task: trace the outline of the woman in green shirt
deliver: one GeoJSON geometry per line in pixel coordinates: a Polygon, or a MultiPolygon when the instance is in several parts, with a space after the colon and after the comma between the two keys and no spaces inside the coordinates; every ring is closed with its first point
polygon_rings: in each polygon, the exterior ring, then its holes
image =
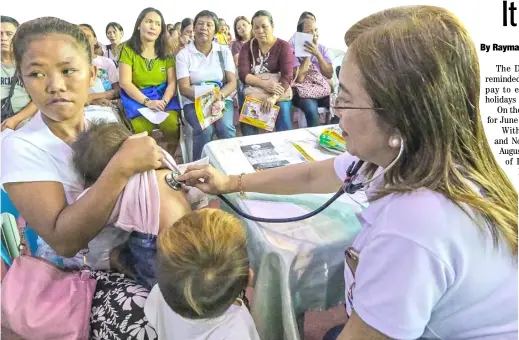
{"type": "MultiPolygon", "coordinates": [[[[150,109],[164,111],[168,104],[176,94],[176,81],[174,60],[172,56],[166,55],[166,48],[163,38],[166,27],[163,16],[156,8],[146,8],[140,14],[136,22],[132,36],[123,46],[119,60],[120,86],[135,102],[141,103],[150,109]],[[161,100],[152,100],[144,95],[140,90],[148,87],[160,85],[167,82],[167,87],[161,100]]],[[[168,144],[167,150],[173,155],[178,145],[179,136],[178,111],[168,111],[169,117],[157,126],[163,134],[168,144]]],[[[131,123],[136,133],[147,131],[150,136],[155,125],[143,116],[139,116],[131,119],[131,123]]]]}

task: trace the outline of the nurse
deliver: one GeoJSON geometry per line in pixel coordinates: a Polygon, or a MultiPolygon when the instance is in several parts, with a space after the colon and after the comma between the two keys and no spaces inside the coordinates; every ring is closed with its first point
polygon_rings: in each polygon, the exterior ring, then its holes
{"type": "Polygon", "coordinates": [[[345,270],[347,322],[337,333],[339,340],[384,339],[517,339],[518,324],[517,227],[518,196],[511,183],[495,160],[484,132],[480,111],[480,71],[475,46],[466,29],[453,14],[442,8],[427,6],[413,6],[388,9],[362,19],[346,32],[345,41],[348,48],[339,76],[341,90],[334,105],[340,121],[348,152],[334,159],[290,166],[239,176],[226,176],[209,166],[193,166],[180,178],[208,193],[255,192],[274,194],[329,193],[338,190],[352,161],[359,158],[366,162],[361,172],[365,180],[372,178],[395,159],[403,145],[402,154],[388,172],[369,185],[367,193],[371,205],[358,216],[363,228],[353,243],[353,256],[346,261],[345,270]]]}

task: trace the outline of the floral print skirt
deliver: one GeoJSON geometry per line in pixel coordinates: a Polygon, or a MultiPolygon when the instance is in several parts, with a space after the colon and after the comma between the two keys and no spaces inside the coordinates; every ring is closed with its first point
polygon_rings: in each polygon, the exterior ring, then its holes
{"type": "Polygon", "coordinates": [[[144,305],[149,293],[147,289],[121,274],[115,272],[93,271],[92,274],[97,280],[96,290],[93,301],[90,319],[90,340],[153,340],[158,339],[156,332],[153,327],[149,323],[144,313],[144,305]]]}

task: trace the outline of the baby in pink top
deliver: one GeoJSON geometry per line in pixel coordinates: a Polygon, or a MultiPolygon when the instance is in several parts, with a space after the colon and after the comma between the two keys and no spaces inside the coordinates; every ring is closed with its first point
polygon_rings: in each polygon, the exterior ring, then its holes
{"type": "MultiPolygon", "coordinates": [[[[130,232],[129,240],[121,247],[113,251],[111,255],[111,262],[112,266],[135,278],[138,282],[149,288],[155,284],[155,275],[154,264],[156,249],[156,237],[161,229],[173,225],[178,219],[192,211],[192,207],[201,195],[191,189],[189,193],[174,190],[167,185],[164,177],[176,169],[176,163],[170,155],[165,152],[166,169],[154,170],[132,176],[122,192],[107,223],[130,232]]],[[[94,183],[125,140],[132,134],[122,123],[109,123],[102,121],[92,121],[87,131],[80,134],[72,146],[74,153],[73,162],[79,173],[84,175],[86,191],[94,183]]]]}

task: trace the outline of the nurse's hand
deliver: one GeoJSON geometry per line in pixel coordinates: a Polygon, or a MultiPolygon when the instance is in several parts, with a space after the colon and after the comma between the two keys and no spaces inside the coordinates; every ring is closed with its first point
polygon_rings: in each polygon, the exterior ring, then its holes
{"type": "Polygon", "coordinates": [[[123,176],[130,177],[136,174],[160,168],[162,164],[163,155],[160,148],[154,139],[148,136],[147,132],[143,132],[129,137],[123,143],[117,152],[110,161],[108,166],[118,169],[123,176]]]}
{"type": "Polygon", "coordinates": [[[196,187],[197,188],[205,193],[216,195],[219,194],[223,194],[233,192],[231,182],[230,176],[225,175],[220,172],[210,165],[189,165],[184,174],[178,177],[179,181],[183,182],[188,186],[196,187]]]}

